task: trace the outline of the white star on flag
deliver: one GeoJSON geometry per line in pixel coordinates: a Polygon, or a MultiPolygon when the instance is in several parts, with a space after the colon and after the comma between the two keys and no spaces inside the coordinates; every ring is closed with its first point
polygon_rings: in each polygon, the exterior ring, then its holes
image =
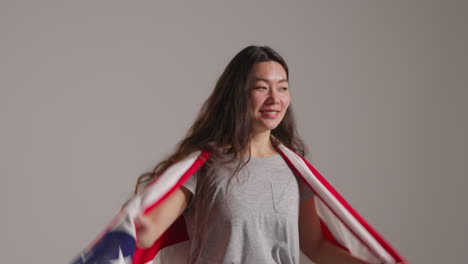
{"type": "Polygon", "coordinates": [[[132,264],[132,261],[131,256],[128,256],[124,258],[120,247],[119,248],[119,255],[118,259],[112,260],[110,260],[111,264],[132,264]]]}

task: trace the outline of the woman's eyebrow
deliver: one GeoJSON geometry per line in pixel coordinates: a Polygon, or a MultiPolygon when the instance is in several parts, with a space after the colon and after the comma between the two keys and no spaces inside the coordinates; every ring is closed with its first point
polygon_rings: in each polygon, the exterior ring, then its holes
{"type": "MultiPolygon", "coordinates": [[[[268,83],[269,81],[269,80],[262,78],[260,78],[256,77],[255,81],[263,81],[268,83]]],[[[278,83],[287,82],[289,81],[286,79],[282,79],[278,81],[278,83]]]]}

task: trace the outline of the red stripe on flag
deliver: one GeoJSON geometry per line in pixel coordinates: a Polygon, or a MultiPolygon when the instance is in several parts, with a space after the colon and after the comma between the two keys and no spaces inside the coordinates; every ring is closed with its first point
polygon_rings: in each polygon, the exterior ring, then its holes
{"type": "Polygon", "coordinates": [[[340,247],[345,250],[349,252],[349,250],[345,247],[340,244],[333,236],[329,229],[324,222],[320,220],[320,223],[322,231],[323,234],[326,239],[340,247]]]}

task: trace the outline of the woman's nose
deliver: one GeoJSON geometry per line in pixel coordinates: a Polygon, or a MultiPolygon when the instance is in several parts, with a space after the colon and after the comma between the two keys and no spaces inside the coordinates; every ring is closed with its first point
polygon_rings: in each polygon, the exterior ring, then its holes
{"type": "Polygon", "coordinates": [[[279,96],[278,92],[274,89],[270,89],[269,94],[269,103],[275,103],[279,102],[279,96]]]}

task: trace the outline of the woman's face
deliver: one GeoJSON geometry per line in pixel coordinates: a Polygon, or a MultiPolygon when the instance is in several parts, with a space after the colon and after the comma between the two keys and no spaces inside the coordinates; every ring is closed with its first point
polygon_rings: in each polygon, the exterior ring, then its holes
{"type": "Polygon", "coordinates": [[[274,129],[278,126],[283,118],[290,103],[290,96],[288,88],[288,82],[286,72],[283,67],[279,63],[272,61],[258,63],[254,67],[254,86],[250,94],[251,106],[253,111],[252,130],[253,133],[265,132],[265,131],[274,129]]]}

